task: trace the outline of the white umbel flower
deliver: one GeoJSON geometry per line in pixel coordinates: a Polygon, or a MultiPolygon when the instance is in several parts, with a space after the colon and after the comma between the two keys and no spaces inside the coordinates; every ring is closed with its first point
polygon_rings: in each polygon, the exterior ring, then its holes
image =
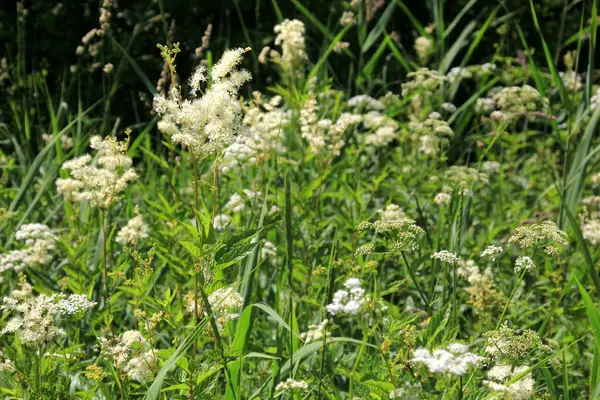
{"type": "MultiPolygon", "coordinates": [[[[216,290],[209,295],[208,299],[219,330],[223,329],[225,323],[238,317],[239,313],[233,311],[243,306],[243,298],[234,287],[224,287],[216,290]]],[[[194,311],[194,304],[190,302],[190,311],[194,311]]]]}
{"type": "Polygon", "coordinates": [[[446,250],[442,250],[433,254],[432,254],[431,258],[440,260],[442,262],[450,263],[454,263],[458,261],[460,259],[457,255],[446,250]]]}
{"type": "Polygon", "coordinates": [[[581,225],[581,231],[584,239],[588,240],[591,244],[595,246],[600,243],[600,220],[588,220],[581,225]]]}
{"type": "Polygon", "coordinates": [[[130,379],[142,383],[146,383],[152,380],[154,373],[157,368],[157,354],[156,350],[152,349],[142,353],[139,355],[130,359],[124,367],[124,371],[130,379]]]}
{"type": "Polygon", "coordinates": [[[525,270],[529,272],[535,269],[536,265],[535,264],[531,258],[527,256],[522,256],[517,258],[515,262],[514,272],[517,273],[523,270],[525,270]]]}
{"type": "Polygon", "coordinates": [[[285,381],[281,382],[276,386],[275,390],[278,392],[285,391],[285,392],[296,391],[304,391],[308,390],[308,384],[304,381],[299,381],[289,378],[285,381]]]}
{"type": "Polygon", "coordinates": [[[452,197],[450,194],[442,192],[439,193],[435,195],[434,202],[438,205],[445,204],[449,204],[451,201],[452,197]]]}
{"type": "Polygon", "coordinates": [[[502,247],[493,245],[489,245],[491,246],[486,247],[480,256],[483,258],[490,258],[493,263],[499,255],[500,256],[504,251],[502,247]]]}

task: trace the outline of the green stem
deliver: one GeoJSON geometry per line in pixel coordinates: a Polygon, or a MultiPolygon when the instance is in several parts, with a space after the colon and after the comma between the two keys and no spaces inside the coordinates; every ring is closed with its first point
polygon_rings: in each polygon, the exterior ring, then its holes
{"type": "Polygon", "coordinates": [[[101,210],[102,225],[103,237],[103,272],[104,294],[104,299],[108,309],[109,321],[109,325],[112,331],[112,315],[110,301],[109,297],[108,282],[107,259],[107,210],[101,210]]]}
{"type": "Polygon", "coordinates": [[[516,293],[517,290],[520,284],[524,278],[525,274],[528,271],[524,268],[520,276],[518,281],[514,287],[508,300],[504,308],[496,326],[496,330],[499,328],[502,323],[503,318],[505,314],[512,299],[516,293]]]}
{"type": "Polygon", "coordinates": [[[422,290],[416,279],[416,277],[406,257],[404,251],[400,252],[408,271],[412,281],[416,288],[423,302],[426,307],[428,306],[429,302],[426,296],[422,290]]]}

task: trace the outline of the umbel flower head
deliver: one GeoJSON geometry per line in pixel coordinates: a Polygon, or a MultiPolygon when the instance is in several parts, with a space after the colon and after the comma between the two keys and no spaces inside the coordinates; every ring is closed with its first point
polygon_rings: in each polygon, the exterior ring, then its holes
{"type": "Polygon", "coordinates": [[[88,200],[92,206],[102,209],[106,209],[117,200],[117,196],[126,188],[128,183],[136,179],[137,175],[132,166],[132,160],[127,154],[129,140],[119,141],[113,137],[107,137],[103,139],[99,136],[93,136],[89,146],[97,151],[97,157],[93,158],[88,154],[71,160],[64,163],[62,168],[70,171],[72,178],[64,179],[57,179],[56,184],[58,192],[62,194],[68,201],[79,201],[88,200]]]}
{"type": "Polygon", "coordinates": [[[417,225],[416,225],[414,220],[407,218],[399,220],[391,221],[380,220],[373,223],[367,222],[361,222],[358,227],[358,231],[371,230],[376,234],[381,235],[390,240],[389,247],[390,251],[398,253],[406,251],[415,251],[419,249],[418,238],[424,234],[424,230],[417,225]]]}
{"type": "Polygon", "coordinates": [[[543,247],[545,253],[553,257],[558,256],[558,249],[555,245],[561,245],[563,246],[568,244],[568,235],[557,227],[555,223],[551,221],[542,221],[544,222],[521,226],[515,229],[512,235],[509,239],[509,243],[518,245],[521,249],[543,247]]]}
{"type": "Polygon", "coordinates": [[[35,223],[22,225],[16,233],[15,238],[20,241],[24,241],[27,247],[19,250],[13,250],[5,254],[0,254],[0,273],[12,269],[19,271],[26,267],[34,267],[42,265],[49,262],[51,258],[50,250],[54,248],[55,238],[50,231],[49,227],[42,224],[35,223]]]}
{"type": "Polygon", "coordinates": [[[181,144],[189,149],[194,158],[199,159],[212,155],[220,156],[222,152],[234,142],[236,138],[244,132],[244,126],[242,122],[242,106],[237,97],[238,92],[242,85],[250,80],[251,76],[249,72],[238,67],[244,53],[250,49],[237,48],[232,50],[227,50],[211,70],[212,84],[202,96],[198,97],[201,84],[207,81],[207,70],[203,65],[199,65],[189,80],[189,99],[181,100],[181,88],[177,86],[172,87],[167,97],[157,94],[154,99],[154,110],[163,117],[163,121],[178,128],[171,136],[174,143],[181,144]]]}

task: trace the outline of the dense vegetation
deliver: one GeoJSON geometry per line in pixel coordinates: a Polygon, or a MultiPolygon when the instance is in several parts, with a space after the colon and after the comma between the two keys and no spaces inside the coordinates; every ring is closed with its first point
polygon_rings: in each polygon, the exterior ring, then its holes
{"type": "Polygon", "coordinates": [[[489,2],[476,0],[410,2],[400,0],[304,1],[296,0],[199,2],[175,1],[97,1],[57,3],[37,0],[17,3],[0,11],[4,54],[0,61],[0,295],[0,388],[2,398],[179,399],[600,399],[600,253],[599,88],[597,50],[598,0],[489,2]]]}

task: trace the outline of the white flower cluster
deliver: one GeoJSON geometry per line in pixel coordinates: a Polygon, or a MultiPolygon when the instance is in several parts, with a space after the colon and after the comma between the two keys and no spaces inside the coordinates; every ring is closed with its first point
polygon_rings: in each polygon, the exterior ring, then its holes
{"type": "Polygon", "coordinates": [[[306,58],[305,41],[305,28],[304,23],[296,19],[292,20],[287,19],[274,27],[274,31],[277,35],[275,39],[275,44],[280,45],[282,49],[282,53],[280,57],[280,63],[285,71],[292,71],[293,69],[302,65],[306,58]]]}
{"type": "Polygon", "coordinates": [[[143,216],[140,214],[129,220],[125,226],[119,230],[116,239],[117,242],[123,245],[130,245],[136,247],[139,245],[140,241],[149,237],[149,229],[147,225],[144,221],[143,216]]]}
{"type": "Polygon", "coordinates": [[[98,155],[94,161],[89,154],[70,160],[64,163],[62,168],[70,171],[72,178],[64,179],[59,178],[56,182],[57,189],[68,201],[78,201],[89,200],[91,205],[98,208],[106,209],[115,202],[118,194],[124,190],[129,182],[137,178],[137,174],[132,167],[132,159],[127,155],[128,141],[119,142],[113,137],[107,137],[103,139],[99,136],[93,136],[90,142],[90,147],[96,150],[98,155]]]}
{"type": "Polygon", "coordinates": [[[309,325],[309,331],[301,333],[300,337],[305,343],[309,343],[318,341],[322,341],[325,337],[329,335],[327,331],[327,325],[329,321],[325,318],[320,324],[316,325],[309,325]]]}
{"type": "Polygon", "coordinates": [[[328,312],[333,315],[343,314],[350,315],[356,315],[365,301],[365,291],[361,286],[360,280],[356,278],[349,278],[344,284],[345,290],[338,290],[334,295],[331,303],[326,306],[328,312]]]}
{"type": "Polygon", "coordinates": [[[581,76],[574,71],[569,71],[565,72],[559,72],[560,77],[566,90],[573,93],[579,92],[583,87],[582,80],[581,76]]]}
{"type": "Polygon", "coordinates": [[[372,110],[381,111],[385,109],[385,105],[379,100],[375,99],[371,96],[362,94],[363,95],[357,95],[349,99],[347,102],[348,107],[355,109],[355,111],[370,111],[372,110]]]}
{"type": "Polygon", "coordinates": [[[75,315],[80,314],[94,307],[97,303],[87,300],[86,295],[72,295],[68,297],[63,294],[43,295],[33,296],[31,286],[25,283],[20,290],[13,291],[10,297],[4,297],[0,309],[5,312],[11,312],[15,314],[6,324],[0,334],[4,334],[17,332],[22,344],[45,344],[56,338],[65,336],[66,332],[55,324],[55,317],[59,315],[75,315]]]}
{"type": "Polygon", "coordinates": [[[517,273],[523,270],[525,270],[528,272],[532,271],[536,266],[532,259],[530,257],[526,256],[519,256],[515,262],[514,272],[517,273]]]}
{"type": "Polygon", "coordinates": [[[15,238],[20,241],[24,241],[27,247],[19,250],[13,250],[4,254],[0,254],[0,274],[7,270],[11,270],[19,271],[26,267],[35,267],[48,263],[51,259],[50,251],[54,248],[55,238],[50,231],[49,227],[42,224],[35,223],[22,225],[16,233],[15,238]]]}
{"type": "Polygon", "coordinates": [[[343,137],[344,132],[352,125],[359,124],[362,120],[362,116],[357,114],[343,113],[335,123],[329,119],[319,119],[317,113],[318,109],[317,100],[314,98],[310,98],[305,103],[300,113],[301,129],[302,137],[309,142],[311,150],[314,154],[321,155],[327,150],[334,156],[339,155],[344,144],[343,137]]]}
{"type": "Polygon", "coordinates": [[[490,258],[493,263],[499,255],[503,254],[504,250],[502,247],[493,245],[489,245],[491,246],[486,247],[480,256],[483,258],[490,258]]]}
{"type": "Polygon", "coordinates": [[[229,215],[225,214],[219,214],[214,217],[213,224],[214,229],[218,231],[223,231],[228,227],[232,228],[230,227],[232,226],[231,222],[231,218],[229,215]]]}
{"type": "Polygon", "coordinates": [[[291,111],[283,106],[283,100],[281,96],[275,96],[268,101],[264,101],[260,92],[253,92],[254,99],[244,110],[243,123],[249,134],[239,137],[231,146],[226,149],[220,164],[221,171],[225,173],[235,169],[242,169],[248,165],[261,163],[269,159],[273,154],[285,152],[282,140],[284,133],[284,128],[288,125],[291,118],[291,111]]]}
{"type": "Polygon", "coordinates": [[[514,367],[510,365],[496,365],[490,369],[487,373],[488,380],[484,380],[483,384],[489,388],[493,392],[500,392],[508,394],[512,400],[527,400],[533,397],[534,391],[534,386],[535,382],[529,372],[514,382],[510,383],[507,382],[515,378],[529,370],[529,367],[525,365],[514,367]]]}
{"type": "Polygon", "coordinates": [[[445,349],[438,349],[431,352],[426,349],[421,348],[414,351],[411,362],[421,362],[426,365],[430,372],[434,373],[449,374],[457,376],[465,375],[470,367],[479,365],[484,361],[483,357],[467,352],[468,346],[456,343],[450,345],[445,349]]]}
{"type": "MultiPolygon", "coordinates": [[[[73,142],[73,138],[67,135],[63,134],[64,135],[61,135],[59,140],[60,140],[61,145],[64,150],[68,150],[72,148],[74,143],[73,142]]],[[[55,136],[47,134],[42,134],[42,138],[46,144],[50,143],[55,137],[55,136]]]]}
{"type": "Polygon", "coordinates": [[[431,257],[433,259],[438,259],[442,262],[450,263],[454,263],[458,261],[459,257],[457,255],[446,250],[441,250],[441,251],[433,253],[431,257]]]}
{"type": "Polygon", "coordinates": [[[244,198],[237,193],[234,193],[230,198],[223,208],[223,209],[227,211],[236,212],[243,211],[245,208],[245,202],[244,198]]]}
{"type": "Polygon", "coordinates": [[[224,287],[216,290],[207,297],[216,320],[219,330],[223,329],[225,323],[238,317],[240,314],[232,312],[232,310],[243,306],[243,297],[232,287],[224,287]]]}
{"type": "Polygon", "coordinates": [[[588,220],[581,224],[581,231],[584,239],[588,240],[591,244],[595,246],[600,243],[600,220],[588,220]]]}
{"type": "Polygon", "coordinates": [[[452,197],[450,194],[442,192],[438,193],[437,193],[434,199],[434,202],[438,205],[445,204],[449,204],[451,201],[452,197]]]}
{"type": "Polygon", "coordinates": [[[271,264],[275,264],[276,262],[277,253],[277,249],[275,245],[271,242],[269,241],[265,241],[262,246],[261,249],[261,259],[263,260],[268,259],[271,264]]]}
{"type": "Polygon", "coordinates": [[[397,122],[391,118],[377,111],[373,110],[362,116],[363,118],[363,124],[365,128],[372,130],[370,134],[365,137],[365,145],[376,148],[380,148],[388,146],[391,143],[398,137],[398,132],[399,126],[397,122]]]}
{"type": "Polygon", "coordinates": [[[196,69],[189,82],[190,89],[190,99],[180,101],[180,88],[173,87],[166,98],[158,94],[154,97],[154,109],[166,121],[177,126],[178,130],[171,137],[174,143],[187,147],[195,158],[200,159],[212,155],[219,155],[236,140],[236,137],[244,133],[242,121],[242,107],[237,98],[237,94],[242,85],[252,79],[250,74],[247,70],[237,68],[243,56],[247,49],[238,48],[231,50],[227,50],[220,59],[213,67],[211,72],[212,84],[206,91],[202,97],[195,97],[201,83],[207,80],[205,67],[201,65],[196,69]]]}
{"type": "Polygon", "coordinates": [[[541,95],[538,90],[528,85],[509,87],[502,88],[499,92],[494,95],[495,104],[503,114],[505,118],[510,119],[536,112],[545,112],[549,104],[549,100],[541,95]]]}
{"type": "Polygon", "coordinates": [[[418,137],[420,141],[420,151],[427,156],[434,156],[438,154],[440,150],[440,144],[448,144],[448,138],[454,136],[454,132],[446,121],[442,120],[439,112],[431,112],[426,120],[422,122],[413,121],[409,123],[408,127],[410,131],[414,133],[415,137],[418,137]]]}
{"type": "Polygon", "coordinates": [[[533,224],[516,228],[512,235],[509,239],[509,243],[514,243],[518,245],[522,248],[527,248],[535,246],[544,241],[555,242],[564,245],[568,244],[568,235],[559,229],[555,223],[551,221],[544,221],[539,224],[533,224]]]}
{"type": "Polygon", "coordinates": [[[481,168],[484,171],[489,174],[494,173],[498,173],[500,170],[500,163],[496,161],[486,161],[482,163],[481,168]]]}
{"type": "Polygon", "coordinates": [[[357,24],[356,23],[356,15],[351,11],[344,11],[341,16],[339,21],[342,26],[351,25],[357,24]]]}
{"type": "Polygon", "coordinates": [[[304,391],[308,390],[308,384],[304,381],[299,381],[289,378],[285,381],[281,382],[277,385],[275,389],[277,392],[286,391],[304,391]]]}
{"type": "Polygon", "coordinates": [[[376,212],[380,215],[380,219],[387,222],[394,221],[403,221],[408,219],[408,218],[401,208],[397,205],[391,202],[385,209],[381,209],[376,212]]]}
{"type": "Polygon", "coordinates": [[[116,369],[125,372],[130,379],[143,383],[147,382],[151,380],[158,365],[157,355],[155,350],[150,348],[150,344],[138,330],[130,330],[125,332],[117,338],[102,338],[101,341],[102,354],[110,357],[114,362],[116,369]]]}
{"type": "Polygon", "coordinates": [[[415,39],[414,48],[416,52],[421,64],[424,65],[427,61],[429,57],[434,49],[433,47],[434,43],[429,37],[420,36],[415,39]]]}

